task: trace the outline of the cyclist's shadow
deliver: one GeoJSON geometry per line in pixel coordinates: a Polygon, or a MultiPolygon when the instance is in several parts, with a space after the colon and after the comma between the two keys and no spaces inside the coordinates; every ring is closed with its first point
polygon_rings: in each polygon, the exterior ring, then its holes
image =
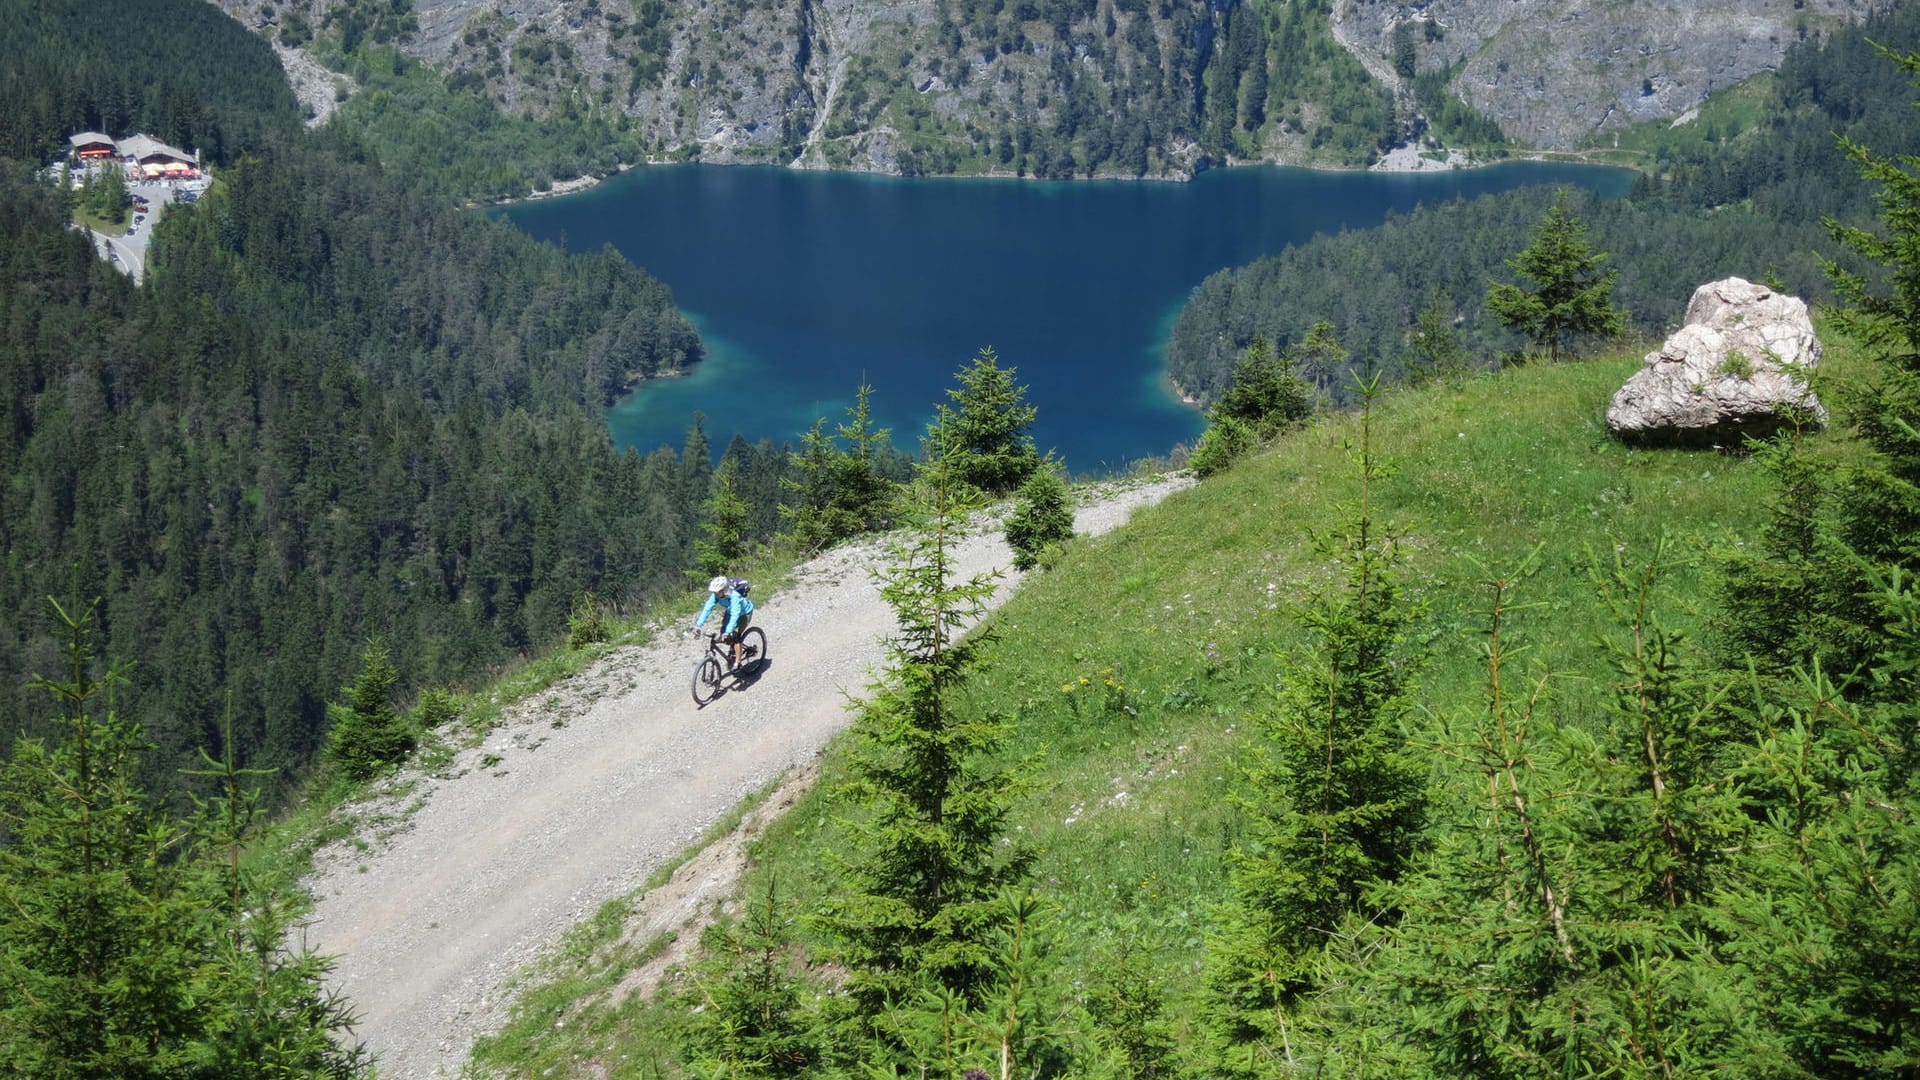
{"type": "Polygon", "coordinates": [[[770,657],[761,657],[749,662],[722,677],[715,699],[730,692],[747,690],[755,685],[772,666],[770,657]]]}

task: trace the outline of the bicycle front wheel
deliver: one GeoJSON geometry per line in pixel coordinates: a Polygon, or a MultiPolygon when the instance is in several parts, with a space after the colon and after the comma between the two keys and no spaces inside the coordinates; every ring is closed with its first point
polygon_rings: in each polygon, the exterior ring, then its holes
{"type": "Polygon", "coordinates": [[[741,636],[742,647],[739,668],[742,672],[756,673],[764,667],[767,659],[767,639],[761,627],[753,626],[744,631],[741,636]]]}
{"type": "Polygon", "coordinates": [[[692,680],[692,696],[697,705],[703,707],[714,699],[718,694],[722,677],[722,669],[718,660],[711,656],[703,658],[695,670],[692,680]]]}

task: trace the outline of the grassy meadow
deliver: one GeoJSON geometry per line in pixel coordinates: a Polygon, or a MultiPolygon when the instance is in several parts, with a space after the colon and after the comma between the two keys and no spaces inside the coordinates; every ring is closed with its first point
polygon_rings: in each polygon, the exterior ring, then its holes
{"type": "MultiPolygon", "coordinates": [[[[1136,513],[1130,525],[1098,539],[1077,539],[1056,568],[1030,577],[992,620],[992,665],[969,687],[967,706],[1014,718],[1009,760],[1038,757],[1036,782],[1015,815],[1019,835],[1041,850],[1035,881],[1049,911],[1053,971],[1077,988],[1100,978],[1126,954],[1148,957],[1171,1016],[1182,1024],[1203,984],[1204,936],[1228,885],[1222,857],[1241,827],[1234,803],[1236,757],[1305,641],[1295,613],[1302,598],[1338,577],[1311,537],[1340,531],[1361,495],[1354,458],[1360,419],[1330,415],[1197,487],[1136,513]]],[[[1610,694],[1610,670],[1596,642],[1622,633],[1597,595],[1591,571],[1619,560],[1636,567],[1662,552],[1656,602],[1663,625],[1704,631],[1712,618],[1713,555],[1758,534],[1772,486],[1750,459],[1734,452],[1629,450],[1609,437],[1603,415],[1611,395],[1641,363],[1640,350],[1577,363],[1524,368],[1383,396],[1372,417],[1372,446],[1395,470],[1369,492],[1374,521],[1403,538],[1405,592],[1420,608],[1411,643],[1419,654],[1413,741],[1445,769],[1437,732],[1445,718],[1482,711],[1486,674],[1482,664],[1490,574],[1513,578],[1514,613],[1504,635],[1561,721],[1601,723],[1610,694]]],[[[623,902],[577,933],[523,998],[513,1025],[477,1050],[476,1064],[506,1075],[568,1074],[589,1060],[608,1077],[670,1075],[672,1012],[632,998],[616,1004],[603,992],[660,942],[618,943],[623,902]]],[[[803,945],[810,934],[805,917],[833,887],[832,857],[848,842],[828,794],[843,771],[844,738],[823,762],[823,781],[755,843],[745,894],[764,895],[772,881],[803,945]]],[[[1832,392],[1833,431],[1813,437],[1813,451],[1841,462],[1854,452],[1832,392]]],[[[1844,379],[1856,360],[1844,345],[1829,348],[1823,377],[1844,379]]]]}

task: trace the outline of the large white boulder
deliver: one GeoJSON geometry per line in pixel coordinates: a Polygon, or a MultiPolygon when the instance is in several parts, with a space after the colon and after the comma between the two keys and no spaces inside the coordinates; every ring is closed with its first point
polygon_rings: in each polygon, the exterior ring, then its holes
{"type": "Polygon", "coordinates": [[[1684,325],[1646,358],[1646,365],[1616,393],[1606,415],[1610,429],[1622,440],[1644,445],[1742,447],[1746,435],[1764,438],[1796,420],[1811,427],[1825,425],[1827,412],[1806,383],[1806,374],[1816,367],[1822,352],[1804,301],[1738,278],[1730,278],[1697,288],[1688,307],[1684,325]]]}

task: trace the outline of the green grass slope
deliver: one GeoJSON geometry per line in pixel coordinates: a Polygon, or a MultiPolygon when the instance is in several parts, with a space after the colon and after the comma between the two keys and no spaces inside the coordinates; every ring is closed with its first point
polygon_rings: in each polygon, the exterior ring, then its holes
{"type": "MultiPolygon", "coordinates": [[[[1149,953],[1174,1017],[1189,1017],[1203,978],[1204,936],[1227,887],[1222,855],[1241,829],[1230,797],[1238,750],[1302,639],[1295,607],[1308,590],[1337,574],[1308,538],[1339,527],[1360,494],[1353,454],[1358,418],[1333,415],[1098,539],[1078,541],[1054,570],[1028,579],[993,620],[999,637],[990,671],[971,686],[971,706],[1017,717],[1012,757],[1042,754],[1038,784],[1017,815],[1019,832],[1042,850],[1036,880],[1057,921],[1054,961],[1073,983],[1111,964],[1121,941],[1149,953]]],[[[1459,385],[1389,394],[1375,408],[1373,445],[1397,470],[1371,492],[1374,517],[1406,538],[1408,588],[1423,609],[1415,634],[1425,651],[1415,715],[1422,724],[1481,709],[1487,571],[1509,572],[1537,547],[1540,554],[1511,599],[1533,605],[1510,627],[1540,669],[1555,672],[1553,709],[1562,720],[1598,722],[1611,687],[1595,640],[1613,628],[1588,576],[1594,561],[1644,561],[1666,536],[1671,565],[1659,595],[1666,625],[1699,628],[1708,615],[1712,554],[1756,533],[1772,487],[1743,455],[1629,450],[1608,437],[1603,414],[1611,395],[1640,364],[1639,353],[1477,377],[1459,385]]],[[[565,950],[547,990],[527,996],[514,1026],[479,1049],[485,1065],[518,1076],[592,1059],[611,1076],[650,1075],[667,1062],[671,1012],[630,1000],[616,1007],[578,1000],[614,983],[645,948],[611,949],[583,937],[565,950]]],[[[790,913],[811,911],[833,886],[830,855],[847,842],[827,795],[841,766],[830,752],[823,782],[755,844],[746,895],[762,893],[771,874],[790,913]]],[[[1815,453],[1847,457],[1852,443],[1839,432],[1816,438],[1815,453]]],[[[1827,372],[1843,377],[1854,360],[1846,348],[1829,348],[1827,372]]],[[[598,932],[615,934],[619,919],[607,917],[598,932]]]]}

